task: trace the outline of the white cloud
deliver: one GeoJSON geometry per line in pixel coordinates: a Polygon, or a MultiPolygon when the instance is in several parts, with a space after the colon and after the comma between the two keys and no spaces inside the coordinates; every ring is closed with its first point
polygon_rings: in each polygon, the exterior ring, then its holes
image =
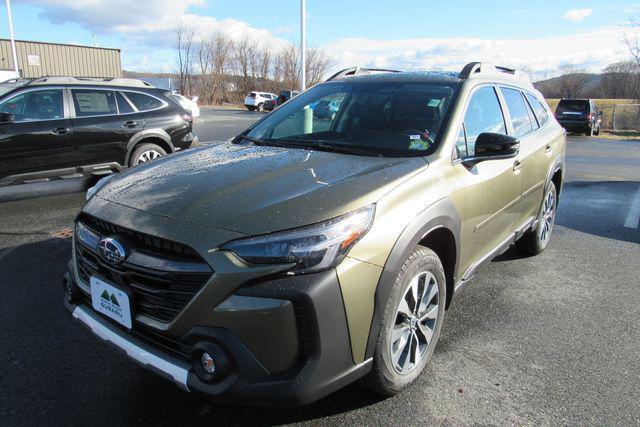
{"type": "Polygon", "coordinates": [[[148,47],[159,48],[171,48],[175,42],[175,29],[180,22],[192,29],[198,39],[218,31],[225,33],[235,39],[246,37],[276,46],[284,44],[285,40],[277,37],[267,30],[256,28],[247,23],[233,19],[219,20],[213,17],[195,14],[192,9],[197,9],[205,4],[205,0],[72,0],[22,0],[43,8],[40,18],[56,24],[75,23],[87,30],[99,35],[120,36],[126,46],[121,46],[126,55],[127,45],[131,47],[142,44],[148,47]]]}
{"type": "MultiPolygon", "coordinates": [[[[599,72],[607,64],[627,58],[619,28],[604,27],[577,34],[546,38],[524,39],[452,38],[383,39],[359,38],[343,38],[322,47],[334,60],[334,69],[356,65],[408,69],[437,69],[458,70],[467,62],[479,60],[526,68],[535,71],[554,71],[564,64],[599,72]]],[[[21,0],[42,7],[41,18],[59,24],[74,23],[96,34],[114,36],[120,38],[124,64],[127,69],[169,71],[174,65],[173,48],[175,41],[175,27],[180,22],[193,29],[199,38],[220,30],[234,38],[247,37],[276,48],[285,44],[289,38],[298,39],[294,28],[283,27],[271,32],[234,19],[219,19],[197,13],[207,0],[21,0]]],[[[592,9],[577,9],[566,13],[574,18],[583,18],[591,13],[592,9]]]]}
{"type": "Polygon", "coordinates": [[[593,9],[584,8],[582,9],[575,9],[569,10],[563,15],[563,19],[567,20],[576,21],[580,21],[588,17],[593,14],[593,9]]]}
{"type": "Polygon", "coordinates": [[[627,53],[621,39],[619,28],[600,28],[588,32],[549,38],[527,39],[439,38],[432,38],[389,40],[380,40],[364,38],[344,38],[324,47],[336,61],[336,68],[359,65],[363,66],[405,69],[431,69],[458,70],[468,62],[475,61],[484,61],[510,66],[523,67],[535,71],[546,71],[553,72],[563,65],[572,65],[592,71],[599,71],[610,63],[626,59],[627,53]]]}

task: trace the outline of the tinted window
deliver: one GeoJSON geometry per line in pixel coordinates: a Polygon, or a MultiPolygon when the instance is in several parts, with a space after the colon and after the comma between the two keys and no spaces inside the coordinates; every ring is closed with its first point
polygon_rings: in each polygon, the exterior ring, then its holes
{"type": "Polygon", "coordinates": [[[527,110],[527,112],[529,116],[530,122],[534,130],[537,130],[540,126],[536,118],[534,113],[531,108],[529,102],[526,101],[526,98],[525,101],[525,106],[527,110]]]}
{"type": "Polygon", "coordinates": [[[151,96],[136,92],[124,92],[128,98],[134,105],[139,111],[146,111],[159,108],[163,105],[162,101],[151,96]]]}
{"type": "Polygon", "coordinates": [[[63,100],[61,89],[50,89],[48,90],[41,90],[24,92],[0,103],[0,111],[5,113],[14,114],[17,122],[40,120],[49,120],[60,119],[64,117],[63,100]]]}
{"type": "Polygon", "coordinates": [[[527,93],[526,96],[535,115],[537,119],[540,126],[543,126],[549,119],[549,114],[546,108],[536,97],[532,95],[527,93]]]}
{"type": "Polygon", "coordinates": [[[505,88],[501,88],[502,93],[511,117],[511,121],[515,138],[520,137],[532,132],[533,128],[531,122],[524,99],[520,91],[513,89],[505,88]]]}
{"type": "Polygon", "coordinates": [[[589,102],[585,100],[561,100],[558,105],[556,112],[559,113],[563,113],[567,112],[570,113],[585,114],[589,112],[590,106],[589,102]]]}
{"type": "Polygon", "coordinates": [[[98,115],[102,115],[117,114],[115,95],[113,91],[109,91],[88,89],[72,89],[72,96],[77,117],[82,117],[98,115]]]}
{"type": "Polygon", "coordinates": [[[134,112],[134,110],[124,97],[120,92],[117,92],[116,95],[117,102],[119,113],[122,114],[134,112]]]}
{"type": "Polygon", "coordinates": [[[475,142],[480,134],[486,132],[506,134],[506,129],[502,111],[494,88],[487,86],[479,89],[474,92],[468,106],[464,121],[466,133],[468,155],[472,156],[475,152],[475,142]]]}
{"type": "Polygon", "coordinates": [[[248,136],[275,144],[283,143],[307,146],[320,142],[325,145],[357,148],[357,151],[378,155],[401,156],[424,155],[436,148],[441,129],[448,116],[450,107],[459,87],[459,83],[430,83],[377,80],[354,80],[317,85],[287,102],[268,116],[249,132],[248,136]],[[326,107],[315,111],[319,104],[326,107]]]}

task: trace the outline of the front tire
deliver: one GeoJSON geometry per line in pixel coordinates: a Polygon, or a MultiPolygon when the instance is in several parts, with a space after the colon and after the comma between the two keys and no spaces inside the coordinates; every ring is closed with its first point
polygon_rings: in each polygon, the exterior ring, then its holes
{"type": "Polygon", "coordinates": [[[438,340],[444,315],[446,300],[445,276],[441,261],[435,253],[429,248],[418,246],[406,260],[396,279],[385,307],[379,334],[374,353],[372,371],[361,380],[362,384],[380,394],[388,396],[394,395],[415,382],[431,360],[438,340]]]}
{"type": "Polygon", "coordinates": [[[537,219],[537,225],[535,229],[527,231],[520,239],[516,241],[516,247],[522,252],[528,255],[537,255],[544,251],[550,240],[555,221],[557,206],[557,190],[554,183],[550,182],[544,194],[545,194],[537,219]]]}
{"type": "Polygon", "coordinates": [[[257,111],[262,112],[263,110],[263,103],[259,103],[257,107],[257,111]]]}

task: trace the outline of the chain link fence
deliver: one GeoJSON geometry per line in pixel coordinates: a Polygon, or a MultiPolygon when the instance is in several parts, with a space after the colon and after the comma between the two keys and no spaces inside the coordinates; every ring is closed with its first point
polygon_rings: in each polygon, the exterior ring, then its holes
{"type": "Polygon", "coordinates": [[[613,130],[617,131],[640,130],[640,104],[618,104],[614,106],[613,117],[613,130]]]}

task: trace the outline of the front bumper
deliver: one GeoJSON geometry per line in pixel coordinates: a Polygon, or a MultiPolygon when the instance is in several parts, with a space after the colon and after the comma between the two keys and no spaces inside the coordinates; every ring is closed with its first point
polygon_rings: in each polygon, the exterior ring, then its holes
{"type": "MultiPolygon", "coordinates": [[[[172,337],[170,341],[178,343],[182,353],[193,351],[205,345],[213,345],[223,350],[230,362],[228,375],[213,382],[203,381],[196,373],[192,361],[200,360],[167,351],[166,341],[150,339],[143,335],[148,328],[136,322],[131,332],[92,310],[84,292],[77,284],[74,264],[70,263],[65,280],[70,281],[76,297],[68,299],[66,306],[73,316],[92,330],[97,336],[122,350],[135,361],[177,384],[181,389],[203,394],[213,400],[225,403],[238,402],[262,405],[302,405],[323,397],[364,375],[371,369],[371,359],[354,365],[345,312],[337,276],[334,270],[316,274],[261,281],[241,288],[216,308],[218,325],[205,325],[195,319],[191,328],[179,338],[172,337]]],[[[164,334],[154,331],[153,337],[164,334]]]]}

